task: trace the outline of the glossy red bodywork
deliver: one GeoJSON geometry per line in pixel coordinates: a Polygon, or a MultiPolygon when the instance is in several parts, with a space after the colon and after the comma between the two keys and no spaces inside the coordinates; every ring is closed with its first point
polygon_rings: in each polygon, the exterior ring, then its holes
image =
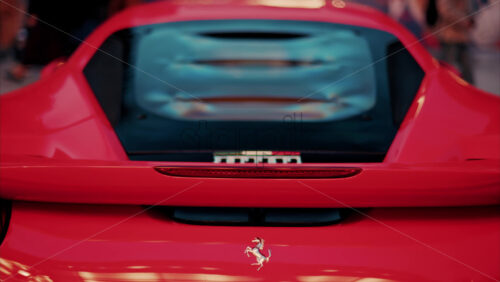
{"type": "MultiPolygon", "coordinates": [[[[177,177],[160,174],[153,168],[163,163],[155,162],[146,162],[64,161],[46,161],[42,164],[33,164],[26,162],[2,166],[2,196],[8,199],[55,202],[125,204],[143,204],[152,205],[163,199],[169,198],[190,186],[199,183],[198,185],[169,200],[168,205],[207,206],[287,207],[371,207],[453,206],[468,205],[493,205],[499,203],[500,187],[500,173],[499,162],[474,161],[434,165],[376,164],[358,164],[364,169],[360,174],[344,179],[268,179],[177,177]],[[340,202],[333,201],[308,186],[334,197],[340,202]]],[[[324,164],[309,164],[296,167],[313,168],[317,167],[324,168],[324,164]]],[[[199,163],[198,167],[212,168],[212,163],[199,163]]],[[[186,164],[170,163],[170,166],[186,167],[186,164]]],[[[250,166],[238,166],[240,167],[255,168],[250,166]]]]}
{"type": "MultiPolygon", "coordinates": [[[[253,281],[483,281],[500,277],[500,98],[470,86],[430,56],[410,33],[386,16],[370,9],[348,4],[340,9],[328,4],[316,9],[269,7],[274,1],[261,1],[261,5],[181,5],[158,3],[132,8],[110,19],[91,35],[65,64],[46,71],[40,81],[20,90],[0,96],[0,197],[14,201],[11,221],[6,238],[0,248],[0,277],[15,280],[66,281],[162,281],[166,280],[253,281]],[[187,163],[130,161],[83,75],[82,69],[105,39],[115,31],[134,26],[174,21],[212,19],[285,19],[323,21],[363,26],[387,31],[397,36],[415,58],[426,74],[418,93],[383,163],[328,164],[328,167],[359,167],[362,173],[344,179],[254,179],[179,177],[163,175],[153,169],[158,166],[183,167],[187,163]],[[368,217],[358,214],[337,225],[307,228],[191,226],[152,216],[139,205],[159,205],[279,207],[380,207],[366,211],[368,217]],[[250,265],[253,259],[245,257],[243,250],[255,236],[262,236],[273,251],[272,261],[259,272],[250,265]]],[[[213,167],[221,164],[191,163],[190,166],[213,167]]],[[[325,167],[325,164],[307,164],[296,167],[325,167]]]]}
{"type": "MultiPolygon", "coordinates": [[[[10,273],[26,270],[34,277],[49,277],[55,281],[359,281],[385,282],[394,281],[491,281],[486,275],[497,279],[500,275],[498,264],[500,260],[500,211],[498,207],[434,208],[383,208],[364,211],[370,216],[387,225],[356,215],[340,224],[322,227],[239,227],[201,226],[182,224],[141,212],[141,207],[28,203],[16,202],[8,237],[2,246],[0,264],[10,273]],[[259,271],[249,264],[256,260],[242,253],[255,235],[266,239],[264,253],[272,249],[272,259],[259,271]],[[404,233],[396,232],[387,226],[404,233]]],[[[17,274],[16,279],[26,278],[17,274]]]]}

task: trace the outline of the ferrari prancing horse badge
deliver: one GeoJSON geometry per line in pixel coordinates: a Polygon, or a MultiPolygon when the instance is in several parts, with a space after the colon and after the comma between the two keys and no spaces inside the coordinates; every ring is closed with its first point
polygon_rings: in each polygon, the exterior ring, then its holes
{"type": "Polygon", "coordinates": [[[262,254],[261,251],[263,251],[264,245],[264,240],[261,238],[257,237],[252,240],[253,243],[257,243],[256,244],[252,249],[250,246],[247,246],[244,252],[249,258],[249,253],[253,254],[254,255],[256,259],[256,263],[252,263],[251,265],[255,265],[259,266],[257,269],[258,272],[263,266],[264,261],[265,262],[269,262],[269,260],[271,256],[271,251],[272,250],[268,249],[268,255],[267,257],[262,254]]]}

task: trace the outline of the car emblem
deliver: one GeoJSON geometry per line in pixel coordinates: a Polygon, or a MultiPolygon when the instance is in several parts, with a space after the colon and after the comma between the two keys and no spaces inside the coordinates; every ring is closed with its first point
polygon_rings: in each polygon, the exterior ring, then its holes
{"type": "Polygon", "coordinates": [[[264,261],[265,262],[269,262],[269,260],[271,256],[271,251],[272,250],[268,249],[268,257],[264,256],[261,252],[264,248],[264,240],[261,238],[257,237],[252,240],[253,243],[257,243],[256,244],[252,249],[250,246],[247,246],[244,252],[248,257],[250,257],[249,253],[253,254],[254,255],[256,259],[256,263],[252,263],[251,265],[255,265],[259,266],[257,269],[258,272],[263,266],[264,261]]]}

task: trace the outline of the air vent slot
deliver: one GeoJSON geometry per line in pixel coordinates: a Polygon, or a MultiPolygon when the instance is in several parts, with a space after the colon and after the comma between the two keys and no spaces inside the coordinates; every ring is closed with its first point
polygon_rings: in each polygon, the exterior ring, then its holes
{"type": "Polygon", "coordinates": [[[12,204],[9,200],[0,199],[0,245],[5,237],[8,229],[10,220],[12,204]]]}
{"type": "Polygon", "coordinates": [[[308,37],[308,34],[301,33],[285,32],[263,32],[243,31],[238,32],[214,32],[198,33],[202,36],[215,38],[222,39],[251,39],[260,40],[279,40],[296,39],[301,38],[308,37]]]}
{"type": "Polygon", "coordinates": [[[344,209],[326,208],[248,208],[226,207],[154,207],[151,212],[165,216],[172,220],[188,224],[202,225],[231,226],[320,226],[334,224],[339,222],[347,215],[348,210],[344,209]]]}

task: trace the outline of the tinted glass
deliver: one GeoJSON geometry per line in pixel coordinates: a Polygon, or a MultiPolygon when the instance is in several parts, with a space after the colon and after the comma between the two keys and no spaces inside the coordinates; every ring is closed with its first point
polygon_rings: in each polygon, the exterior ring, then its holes
{"type": "MultiPolygon", "coordinates": [[[[97,53],[84,71],[100,101],[113,100],[117,103],[101,103],[130,157],[136,159],[178,160],[183,161],[212,161],[214,153],[222,151],[253,150],[300,151],[304,162],[381,161],[395,136],[400,122],[394,116],[395,108],[401,110],[395,103],[396,98],[408,91],[411,102],[423,74],[414,61],[404,49],[393,52],[397,39],[392,35],[382,31],[359,27],[317,22],[262,20],[218,20],[181,22],[138,27],[116,33],[103,44],[102,49],[107,53],[97,53]],[[391,77],[407,69],[407,78],[418,81],[408,90],[392,86],[391,77]],[[113,73],[114,81],[102,77],[105,71],[113,73]],[[120,60],[109,57],[114,51],[120,60]],[[399,54],[404,54],[405,60],[397,60],[399,54]],[[390,54],[392,60],[384,60],[390,54]]],[[[406,97],[403,111],[409,106],[406,97]]]]}

